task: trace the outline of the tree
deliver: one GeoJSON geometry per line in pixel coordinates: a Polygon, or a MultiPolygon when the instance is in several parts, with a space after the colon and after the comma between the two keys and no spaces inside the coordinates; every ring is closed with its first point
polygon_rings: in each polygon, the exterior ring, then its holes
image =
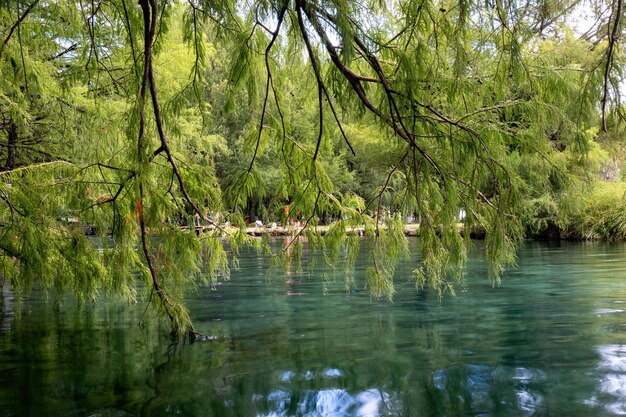
{"type": "Polygon", "coordinates": [[[244,214],[289,206],[288,216],[302,215],[310,244],[320,246],[334,262],[342,245],[359,243],[345,236],[350,226],[362,226],[375,243],[368,284],[374,296],[392,296],[394,267],[407,249],[400,214],[417,213],[420,224],[420,246],[424,260],[416,269],[417,282],[443,291],[453,288],[451,278],[464,261],[472,227],[485,228],[487,253],[494,279],[514,260],[515,247],[521,236],[525,194],[543,195],[554,190],[554,182],[534,183],[527,166],[561,175],[559,156],[564,147],[583,153],[589,141],[588,130],[619,107],[617,84],[624,57],[617,41],[622,36],[621,0],[597,4],[598,29],[574,42],[564,20],[579,3],[513,2],[369,2],[277,0],[249,3],[199,0],[180,4],[156,0],[93,2],[62,1],[53,3],[30,3],[2,4],[2,104],[3,159],[2,262],[5,277],[15,289],[27,289],[36,278],[47,288],[71,288],[80,295],[94,297],[99,288],[133,295],[135,271],[150,285],[152,302],[168,317],[175,335],[196,334],[183,304],[184,289],[192,283],[216,281],[218,273],[228,274],[229,263],[220,239],[226,234],[234,251],[242,243],[254,244],[241,228],[197,235],[178,226],[207,218],[209,212],[228,209],[232,223],[243,227],[244,214]],[[76,217],[113,238],[101,251],[69,219],[76,217]],[[324,238],[313,226],[330,212],[338,217],[324,238]],[[386,206],[399,214],[384,221],[379,215],[386,206]],[[459,208],[468,213],[461,229],[456,225],[459,208]],[[563,46],[575,51],[576,58],[558,55],[563,46]],[[220,64],[230,54],[229,71],[220,64]],[[29,154],[17,152],[29,145],[29,154]]]}

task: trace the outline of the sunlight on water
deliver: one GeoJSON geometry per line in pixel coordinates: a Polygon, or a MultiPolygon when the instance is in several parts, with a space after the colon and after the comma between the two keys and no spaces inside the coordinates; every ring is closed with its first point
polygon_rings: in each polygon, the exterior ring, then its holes
{"type": "MultiPolygon", "coordinates": [[[[476,415],[489,416],[498,408],[517,409],[517,415],[524,416],[542,415],[545,411],[544,396],[533,389],[533,384],[545,382],[546,376],[541,370],[518,367],[510,368],[500,366],[470,365],[465,367],[454,367],[447,370],[438,370],[432,373],[432,384],[439,393],[442,404],[451,403],[471,409],[476,415]],[[502,387],[508,387],[511,395],[503,393],[502,387]]],[[[402,397],[401,393],[370,388],[359,392],[351,393],[347,389],[331,388],[299,391],[286,386],[265,394],[253,394],[253,401],[258,409],[268,408],[268,411],[256,413],[258,417],[371,417],[404,415],[402,397]]],[[[277,377],[281,382],[296,383],[316,378],[315,373],[311,371],[306,371],[299,375],[292,371],[284,371],[277,377]]],[[[323,377],[338,377],[344,375],[339,369],[328,369],[321,372],[323,377]]]]}
{"type": "Polygon", "coordinates": [[[594,313],[598,315],[609,314],[620,313],[624,312],[624,310],[618,309],[600,308],[595,310],[594,309],[594,313]]]}
{"type": "Polygon", "coordinates": [[[271,392],[267,397],[255,396],[255,401],[265,400],[272,406],[273,410],[266,414],[257,414],[258,417],[289,417],[293,416],[312,417],[378,417],[382,415],[395,415],[394,411],[390,407],[390,398],[388,394],[373,388],[351,395],[344,389],[329,389],[317,391],[306,391],[301,400],[295,405],[296,413],[290,413],[292,395],[289,391],[279,390],[271,392]]]}
{"type": "Polygon", "coordinates": [[[598,382],[597,394],[586,402],[594,406],[601,406],[607,411],[615,415],[626,415],[626,345],[604,345],[597,348],[600,357],[598,368],[602,371],[603,375],[598,382]]]}
{"type": "MultiPolygon", "coordinates": [[[[253,395],[253,400],[258,408],[263,408],[263,404],[267,404],[272,411],[256,414],[260,417],[289,417],[293,416],[320,417],[327,416],[346,417],[350,416],[361,417],[375,417],[392,414],[390,395],[373,388],[362,391],[352,395],[346,389],[332,388],[317,390],[306,390],[299,394],[288,389],[281,389],[275,390],[266,395],[258,394],[253,395]]],[[[283,382],[292,382],[300,380],[310,380],[316,377],[313,371],[305,371],[301,376],[292,371],[284,371],[277,378],[283,382]]],[[[335,368],[329,368],[321,371],[320,376],[324,378],[337,378],[343,376],[343,372],[335,368]]]]}

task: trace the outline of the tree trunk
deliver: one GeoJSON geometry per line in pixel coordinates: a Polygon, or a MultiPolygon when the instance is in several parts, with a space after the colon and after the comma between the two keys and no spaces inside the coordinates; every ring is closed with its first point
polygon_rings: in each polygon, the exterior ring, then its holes
{"type": "Polygon", "coordinates": [[[8,131],[7,154],[7,158],[5,164],[5,169],[8,170],[14,169],[16,166],[16,149],[18,138],[18,133],[17,126],[15,122],[11,121],[8,131]]]}

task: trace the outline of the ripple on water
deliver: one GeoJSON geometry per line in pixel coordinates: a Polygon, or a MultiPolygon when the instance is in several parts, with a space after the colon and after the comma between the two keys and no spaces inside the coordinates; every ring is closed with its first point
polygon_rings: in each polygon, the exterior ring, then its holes
{"type": "Polygon", "coordinates": [[[541,394],[534,393],[527,390],[520,390],[516,392],[518,407],[526,415],[534,415],[537,410],[543,405],[544,399],[541,394]]]}
{"type": "Polygon", "coordinates": [[[471,407],[474,413],[486,413],[490,416],[497,405],[509,404],[516,407],[524,415],[534,415],[544,408],[544,396],[533,391],[532,384],[546,381],[546,376],[544,371],[532,368],[482,365],[467,365],[465,366],[454,366],[448,369],[435,371],[432,375],[433,385],[442,392],[450,403],[457,402],[463,403],[468,399],[472,401],[463,407],[471,407]],[[511,396],[500,396],[496,393],[503,386],[509,385],[511,396]]]}
{"type": "Polygon", "coordinates": [[[300,399],[288,390],[275,390],[265,396],[257,394],[253,396],[253,400],[258,406],[266,402],[270,410],[264,413],[257,413],[257,417],[291,417],[290,410],[292,410],[291,403],[293,399],[297,399],[296,416],[319,417],[378,417],[382,415],[381,410],[389,411],[392,402],[388,393],[373,388],[362,391],[352,396],[346,389],[331,388],[319,390],[305,390],[300,399]]]}
{"type": "Polygon", "coordinates": [[[594,310],[593,309],[593,313],[598,316],[611,314],[622,313],[625,311],[621,309],[600,308],[599,308],[594,310]]]}
{"type": "Polygon", "coordinates": [[[287,382],[291,380],[296,376],[295,372],[291,371],[285,371],[280,374],[278,378],[280,381],[287,382]]]}
{"type": "Polygon", "coordinates": [[[598,379],[597,388],[597,394],[583,403],[588,405],[602,408],[613,415],[626,415],[626,345],[612,344],[599,346],[597,349],[600,358],[598,362],[598,369],[604,374],[598,379]]]}
{"type": "Polygon", "coordinates": [[[322,416],[328,416],[335,415],[340,416],[349,415],[349,411],[355,405],[355,400],[345,389],[326,389],[318,391],[308,391],[304,400],[299,403],[298,408],[301,415],[322,416]]]}
{"type": "Polygon", "coordinates": [[[493,377],[496,382],[501,383],[505,383],[508,381],[516,381],[524,384],[528,384],[532,382],[541,382],[546,380],[546,376],[545,372],[539,369],[520,367],[514,367],[496,366],[493,372],[493,377]]]}
{"type": "Polygon", "coordinates": [[[322,373],[323,376],[327,378],[336,378],[342,376],[343,374],[339,369],[333,368],[327,368],[329,369],[325,369],[322,373]]]}
{"type": "MultiPolygon", "coordinates": [[[[289,382],[295,379],[308,381],[316,379],[317,373],[309,370],[304,372],[299,375],[293,371],[288,370],[281,372],[278,376],[278,380],[282,382],[289,382]]],[[[335,368],[327,368],[322,371],[319,374],[321,377],[330,379],[334,378],[338,378],[343,376],[343,372],[339,369],[335,368]]]]}
{"type": "Polygon", "coordinates": [[[129,417],[133,415],[131,414],[130,414],[125,411],[116,409],[109,408],[105,408],[103,409],[99,409],[95,411],[87,417],[129,417]]]}
{"type": "Polygon", "coordinates": [[[602,345],[597,348],[600,358],[598,366],[601,370],[616,372],[626,372],[626,345],[602,345]]]}

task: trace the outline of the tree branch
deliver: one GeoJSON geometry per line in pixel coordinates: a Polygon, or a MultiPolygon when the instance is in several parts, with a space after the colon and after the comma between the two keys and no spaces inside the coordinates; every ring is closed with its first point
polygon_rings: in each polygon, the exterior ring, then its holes
{"type": "Polygon", "coordinates": [[[14,24],[11,27],[8,34],[4,40],[2,45],[0,48],[0,58],[4,49],[4,48],[9,41],[13,34],[16,28],[18,28],[21,23],[28,15],[37,4],[40,0],[34,0],[27,8],[14,24]]]}
{"type": "Polygon", "coordinates": [[[609,41],[606,65],[604,73],[603,92],[601,102],[602,114],[602,128],[604,132],[607,132],[606,112],[608,97],[608,88],[610,71],[613,65],[613,58],[615,45],[619,38],[618,32],[621,16],[622,18],[622,0],[615,0],[617,4],[613,3],[613,13],[611,18],[614,19],[612,28],[610,28],[611,32],[609,37],[609,41]]]}
{"type": "MultiPolygon", "coordinates": [[[[329,39],[316,16],[307,6],[304,0],[297,0],[297,7],[302,9],[311,23],[317,34],[320,38],[330,56],[331,60],[348,81],[354,91],[364,106],[389,126],[393,129],[394,133],[407,142],[421,154],[435,170],[441,178],[445,180],[444,176],[438,165],[426,151],[417,145],[414,138],[402,124],[399,126],[394,115],[397,110],[391,96],[392,91],[377,60],[370,54],[369,64],[379,77],[379,81],[383,84],[387,96],[390,103],[390,115],[386,115],[383,111],[374,105],[369,99],[358,76],[342,62],[335,47],[329,39]]],[[[358,46],[367,53],[365,46],[362,41],[355,36],[354,39],[358,46]]]]}

